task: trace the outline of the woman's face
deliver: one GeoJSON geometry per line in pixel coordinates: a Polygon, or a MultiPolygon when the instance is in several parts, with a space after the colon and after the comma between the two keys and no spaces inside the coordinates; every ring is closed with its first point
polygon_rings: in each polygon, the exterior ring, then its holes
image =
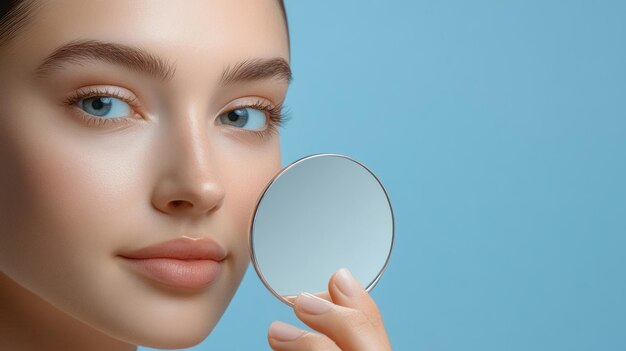
{"type": "Polygon", "coordinates": [[[284,100],[288,83],[288,70],[289,52],[286,28],[279,4],[275,0],[195,1],[115,0],[97,1],[59,0],[40,3],[29,26],[0,53],[0,270],[13,281],[69,315],[117,339],[131,343],[157,347],[179,348],[199,343],[209,334],[229,303],[248,265],[248,223],[255,203],[264,186],[280,168],[279,137],[272,130],[276,120],[268,118],[284,100]],[[198,289],[176,289],[139,276],[118,254],[183,236],[213,239],[227,251],[220,275],[209,286],[198,289]],[[70,42],[77,45],[49,55],[70,42]],[[142,49],[148,53],[140,54],[129,49],[142,49]]]}

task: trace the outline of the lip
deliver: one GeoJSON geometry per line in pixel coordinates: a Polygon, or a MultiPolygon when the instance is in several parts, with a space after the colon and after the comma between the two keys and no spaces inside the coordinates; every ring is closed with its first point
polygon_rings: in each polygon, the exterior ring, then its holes
{"type": "Polygon", "coordinates": [[[123,253],[118,255],[125,260],[134,271],[142,276],[172,288],[195,289],[200,289],[208,286],[218,278],[222,269],[222,262],[227,256],[226,250],[216,242],[209,238],[193,239],[186,237],[181,237],[175,239],[142,248],[138,250],[123,253]]]}

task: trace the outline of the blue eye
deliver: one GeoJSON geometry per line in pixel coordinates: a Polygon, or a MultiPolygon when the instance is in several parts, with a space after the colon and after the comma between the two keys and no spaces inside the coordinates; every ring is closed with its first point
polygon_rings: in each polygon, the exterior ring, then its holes
{"type": "Polygon", "coordinates": [[[265,128],[267,121],[266,113],[260,110],[248,107],[244,108],[241,108],[230,111],[219,116],[221,123],[230,125],[241,128],[253,130],[261,130],[265,128]]]}
{"type": "Polygon", "coordinates": [[[130,106],[125,102],[117,98],[108,96],[96,96],[80,100],[78,104],[84,111],[94,116],[114,118],[125,117],[129,116],[132,110],[130,106]]]}

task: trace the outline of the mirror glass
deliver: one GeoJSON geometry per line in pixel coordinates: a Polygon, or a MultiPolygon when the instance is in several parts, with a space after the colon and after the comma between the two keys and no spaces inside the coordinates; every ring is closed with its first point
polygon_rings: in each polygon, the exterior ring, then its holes
{"type": "Polygon", "coordinates": [[[342,267],[348,268],[368,291],[372,289],[387,266],[393,245],[394,233],[393,213],[387,193],[378,178],[364,165],[346,156],[334,154],[316,154],[301,159],[282,169],[268,184],[258,199],[251,223],[250,234],[250,249],[252,262],[257,273],[267,288],[277,297],[288,305],[292,305],[293,298],[301,292],[308,292],[327,297],[328,282],[332,274],[342,267]]]}

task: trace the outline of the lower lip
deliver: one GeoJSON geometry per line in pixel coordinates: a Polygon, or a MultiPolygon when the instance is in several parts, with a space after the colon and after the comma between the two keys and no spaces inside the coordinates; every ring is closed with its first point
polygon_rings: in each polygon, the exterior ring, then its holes
{"type": "Polygon", "coordinates": [[[200,289],[206,287],[216,280],[220,274],[222,266],[220,262],[212,260],[184,260],[168,258],[133,259],[124,257],[125,261],[128,261],[134,269],[136,271],[143,276],[170,287],[186,289],[200,289]]]}

